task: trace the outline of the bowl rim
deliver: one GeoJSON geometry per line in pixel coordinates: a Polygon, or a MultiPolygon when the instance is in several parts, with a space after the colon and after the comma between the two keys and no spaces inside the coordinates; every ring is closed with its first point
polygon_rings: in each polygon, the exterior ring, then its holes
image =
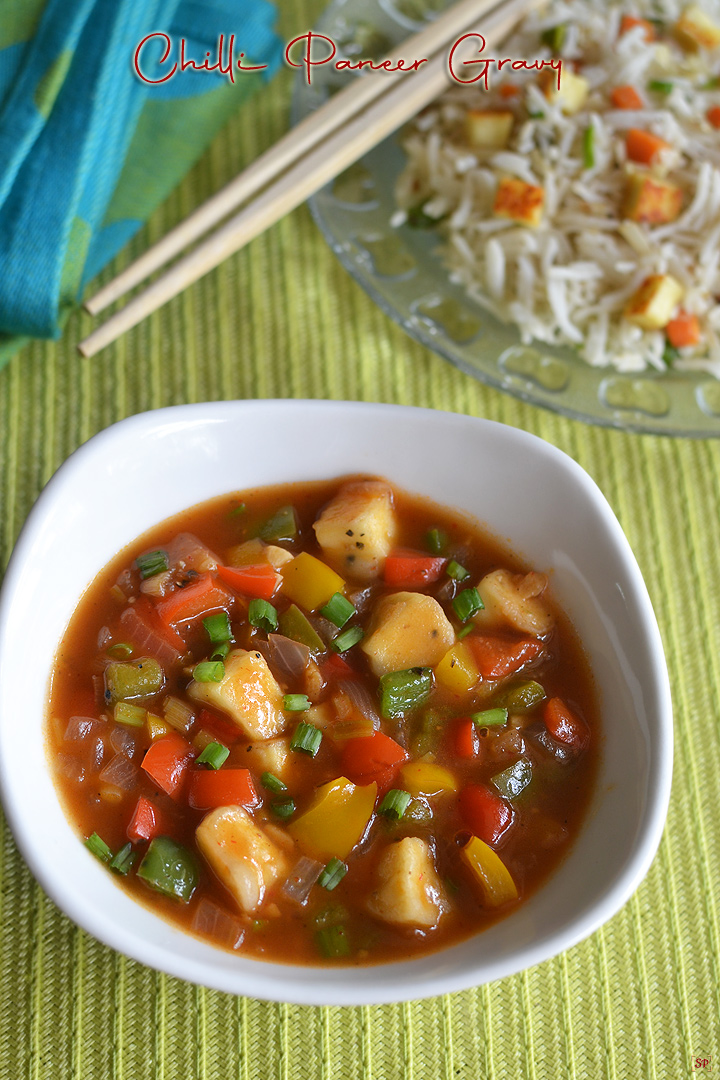
{"type": "Polygon", "coordinates": [[[495,961],[478,977],[476,969],[443,973],[442,969],[416,980],[418,962],[442,955],[443,950],[415,960],[361,967],[302,967],[243,959],[253,965],[252,985],[239,985],[245,974],[174,956],[164,946],[145,941],[136,947],[126,928],[85,907],[79,907],[74,887],[48,872],[35,836],[28,828],[12,795],[5,750],[5,722],[0,710],[0,799],[18,848],[42,888],[64,913],[103,943],[141,963],[180,978],[226,992],[297,1004],[379,1004],[416,999],[466,989],[516,973],[570,948],[597,930],[625,904],[649,871],[662,835],[669,803],[673,754],[671,693],[661,636],[645,583],[627,538],[604,495],[589,474],[566,453],[538,436],[506,424],[453,412],[390,404],[292,399],[268,399],[261,401],[221,401],[174,406],[134,414],[99,431],[67,457],[42,490],[19,533],[0,591],[0,707],[5,700],[5,643],[12,631],[8,617],[23,568],[38,538],[46,513],[60,491],[94,456],[142,430],[151,430],[192,420],[214,421],[234,418],[240,410],[340,412],[427,419],[472,428],[481,425],[500,437],[517,440],[564,468],[584,490],[601,515],[631,581],[636,609],[645,631],[655,697],[658,704],[657,731],[661,734],[648,756],[648,789],[645,810],[638,826],[638,837],[622,868],[604,892],[560,929],[543,934],[512,956],[495,961]],[[284,990],[282,972],[308,972],[308,983],[302,995],[284,990]],[[370,994],[367,977],[358,979],[358,973],[379,972],[370,994]],[[383,974],[395,976],[383,986],[383,974]]]}

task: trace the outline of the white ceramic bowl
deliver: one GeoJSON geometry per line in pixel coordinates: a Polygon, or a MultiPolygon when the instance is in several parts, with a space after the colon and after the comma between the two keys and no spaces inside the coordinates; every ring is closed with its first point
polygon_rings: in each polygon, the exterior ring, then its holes
{"type": "Polygon", "coordinates": [[[64,912],[99,940],[154,968],[216,989],[265,999],[318,1004],[384,1003],[453,991],[496,979],[543,961],[592,933],[624,904],[646,874],[657,847],[666,815],[672,768],[672,720],[668,678],[658,629],[641,573],[615,517],[596,485],[574,461],[552,446],[521,430],[455,414],[392,406],[326,402],[264,401],[189,405],[134,416],[98,434],[69,458],[41,494],[16,545],[0,597],[0,777],[4,807],[19,847],[41,885],[64,912]],[[83,590],[114,554],[154,524],[183,509],[224,492],[282,482],[329,478],[355,472],[372,473],[478,518],[537,569],[554,568],[552,589],[572,620],[589,655],[600,694],[604,731],[602,765],[589,816],[568,857],[543,888],[509,917],[469,941],[421,959],[366,968],[307,968],[264,963],[218,950],[184,934],[132,900],[84,847],[64,816],[47,768],[43,729],[50,674],[57,645],[83,590]]]}

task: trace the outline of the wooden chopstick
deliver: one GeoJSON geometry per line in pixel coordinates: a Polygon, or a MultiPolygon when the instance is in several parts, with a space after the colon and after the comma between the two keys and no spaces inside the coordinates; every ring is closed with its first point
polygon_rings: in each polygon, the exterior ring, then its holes
{"type": "MultiPolygon", "coordinates": [[[[371,103],[409,73],[380,71],[352,81],[317,110],[306,117],[277,143],[93,296],[87,299],[84,306],[92,314],[97,314],[130,290],[221,221],[294,162],[371,103]]],[[[405,41],[386,57],[394,64],[402,57],[407,61],[435,54],[496,4],[499,0],[460,0],[431,25],[405,41]]]]}
{"type": "MultiPolygon", "coordinates": [[[[288,169],[251,202],[85,339],[78,347],[82,355],[91,357],[279,220],[395,130],[441,93],[448,83],[446,55],[441,50],[431,57],[426,65],[406,79],[395,83],[379,100],[352,118],[288,169]]],[[[482,31],[488,47],[496,46],[533,4],[533,0],[506,0],[483,18],[482,31]]],[[[478,43],[470,41],[468,50],[476,57],[478,43]]]]}

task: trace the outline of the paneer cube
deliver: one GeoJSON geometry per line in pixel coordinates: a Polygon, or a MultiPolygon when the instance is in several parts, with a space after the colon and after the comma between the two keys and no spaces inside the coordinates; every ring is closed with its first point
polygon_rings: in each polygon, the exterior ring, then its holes
{"type": "Polygon", "coordinates": [[[361,648],[369,658],[373,672],[379,677],[387,673],[415,667],[434,666],[439,663],[456,640],[453,628],[437,600],[424,594],[409,592],[399,592],[384,597],[376,604],[368,634],[361,644],[361,648]]]}
{"type": "Polygon", "coordinates": [[[282,708],[284,695],[260,652],[237,649],[230,652],[225,660],[225,674],[221,682],[198,682],[193,680],[188,688],[188,693],[194,700],[218,709],[229,716],[241,731],[251,740],[261,740],[273,738],[285,728],[287,720],[282,708]]]}
{"type": "Polygon", "coordinates": [[[683,12],[674,29],[675,37],[682,46],[689,51],[697,51],[701,48],[711,50],[720,46],[720,26],[707,15],[698,4],[692,4],[683,12]]]}
{"type": "Polygon", "coordinates": [[[671,319],[677,306],[684,294],[683,286],[672,276],[664,274],[656,274],[648,277],[630,299],[624,311],[624,317],[630,322],[646,330],[663,329],[671,319]]]}
{"type": "Polygon", "coordinates": [[[629,176],[623,209],[623,216],[628,219],[649,224],[669,223],[678,217],[682,208],[683,192],[677,185],[655,178],[646,173],[637,173],[629,176]]]}
{"type": "Polygon", "coordinates": [[[540,186],[532,185],[514,177],[506,177],[501,179],[498,185],[493,208],[493,212],[496,217],[506,218],[531,227],[537,227],[541,222],[544,203],[544,189],[540,186]]]}
{"type": "Polygon", "coordinates": [[[435,868],[430,848],[425,841],[417,837],[406,837],[396,843],[390,844],[381,857],[377,872],[379,884],[367,903],[368,910],[376,917],[391,924],[422,928],[433,928],[450,907],[435,868]]]}
{"type": "Polygon", "coordinates": [[[556,71],[547,69],[541,72],[539,79],[539,84],[547,100],[554,104],[559,104],[563,113],[570,115],[577,113],[584,105],[589,93],[590,84],[587,79],[575,73],[566,61],[561,67],[559,89],[556,71]]]}
{"type": "Polygon", "coordinates": [[[244,752],[242,764],[253,771],[258,777],[266,771],[286,782],[293,763],[293,756],[290,751],[290,737],[282,737],[251,743],[244,752]]]}
{"type": "Polygon", "coordinates": [[[498,569],[488,574],[482,579],[477,588],[485,606],[473,619],[479,627],[488,628],[499,625],[508,625],[522,632],[543,638],[552,628],[555,623],[552,614],[542,599],[542,594],[548,584],[545,575],[533,572],[526,575],[512,573],[504,569],[498,569]]]}
{"type": "Polygon", "coordinates": [[[471,109],[466,112],[464,124],[466,140],[471,147],[481,149],[504,149],[508,144],[515,117],[511,111],[495,111],[471,109]]]}
{"type": "Polygon", "coordinates": [[[252,914],[260,908],[270,887],[288,874],[289,868],[286,857],[255,823],[248,813],[238,806],[218,807],[209,813],[196,829],[196,840],[200,851],[214,872],[233,897],[240,909],[247,914],[252,914]]]}
{"type": "Polygon", "coordinates": [[[394,544],[397,533],[397,523],[394,511],[392,491],[388,484],[378,481],[361,481],[346,484],[323,510],[313,527],[319,544],[328,560],[342,573],[362,581],[372,580],[381,574],[386,557],[394,544]]]}

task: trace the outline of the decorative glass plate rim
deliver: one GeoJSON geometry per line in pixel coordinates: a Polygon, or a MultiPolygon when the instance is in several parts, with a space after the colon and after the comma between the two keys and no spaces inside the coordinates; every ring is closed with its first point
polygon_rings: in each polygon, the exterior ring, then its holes
{"type": "MultiPolygon", "coordinates": [[[[331,182],[308,200],[313,219],[337,259],[379,308],[413,338],[471,377],[531,405],[546,408],[566,418],[626,432],[696,438],[720,437],[720,383],[707,373],[661,373],[650,371],[624,374],[611,367],[595,368],[572,356],[570,351],[534,342],[524,347],[517,332],[501,323],[450,282],[438,253],[425,243],[431,273],[417,297],[414,310],[405,311],[392,289],[408,279],[408,274],[384,275],[373,269],[371,253],[359,241],[357,229],[367,224],[400,242],[399,250],[416,262],[407,229],[392,229],[389,223],[392,205],[386,206],[383,220],[373,219],[367,208],[379,210],[383,196],[355,205],[335,197],[331,182]],[[478,322],[483,331],[473,336],[484,340],[484,348],[473,356],[423,314],[416,315],[421,302],[434,298],[460,304],[463,315],[478,322]],[[509,371],[501,365],[512,349],[526,352],[540,363],[550,360],[568,365],[567,387],[547,390],[526,374],[509,371]],[[657,395],[668,406],[655,414],[635,405],[614,404],[603,398],[609,387],[634,394],[644,387],[657,395]],[[710,389],[717,398],[711,407],[703,395],[710,389]],[[503,346],[495,340],[502,335],[513,338],[503,346]],[[596,391],[590,399],[588,388],[596,391]]],[[[348,22],[344,14],[352,9],[351,21],[381,19],[384,32],[398,41],[409,34],[408,21],[401,21],[393,10],[393,0],[331,0],[315,28],[337,42],[348,22]]],[[[398,171],[401,153],[396,132],[360,160],[360,167],[367,169],[374,184],[384,179],[386,191],[391,188],[387,162],[393,179],[398,171]]],[[[291,111],[292,123],[296,123],[318,107],[327,94],[327,69],[320,68],[309,87],[301,71],[295,79],[291,111]]],[[[434,236],[434,247],[441,242],[434,236]]]]}

